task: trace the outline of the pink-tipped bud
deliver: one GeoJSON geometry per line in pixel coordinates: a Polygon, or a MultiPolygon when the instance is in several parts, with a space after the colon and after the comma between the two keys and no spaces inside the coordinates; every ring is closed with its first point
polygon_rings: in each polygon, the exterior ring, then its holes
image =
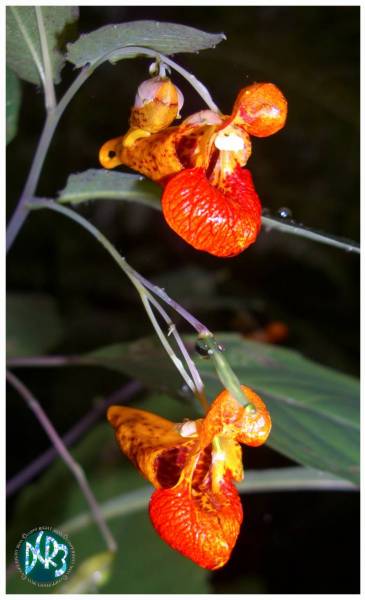
{"type": "Polygon", "coordinates": [[[141,83],[138,88],[135,100],[134,108],[140,108],[146,104],[155,100],[157,100],[165,104],[172,104],[176,103],[176,94],[177,96],[178,113],[181,110],[184,103],[184,97],[181,91],[173,84],[169,78],[157,76],[141,83]]]}
{"type": "Polygon", "coordinates": [[[141,129],[150,133],[155,133],[168,127],[175,119],[179,117],[179,112],[183,105],[184,99],[182,94],[178,88],[173,84],[169,78],[158,76],[145,81],[139,86],[132,111],[130,122],[131,127],[141,129]]]}

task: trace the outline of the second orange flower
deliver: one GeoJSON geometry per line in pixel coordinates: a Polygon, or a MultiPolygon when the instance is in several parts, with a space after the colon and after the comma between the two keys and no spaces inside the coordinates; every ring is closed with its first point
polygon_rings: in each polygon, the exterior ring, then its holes
{"type": "Polygon", "coordinates": [[[243,479],[242,453],[240,444],[259,446],[265,442],[271,430],[271,419],[264,403],[249,387],[240,386],[250,404],[242,407],[226,390],[222,391],[211,405],[204,419],[176,424],[161,417],[142,410],[119,406],[111,406],[108,411],[108,418],[116,433],[116,437],[121,449],[156,489],[151,498],[149,508],[151,520],[160,537],[173,548],[203,568],[214,570],[224,566],[228,560],[235,545],[243,518],[242,506],[234,483],[243,479]]]}

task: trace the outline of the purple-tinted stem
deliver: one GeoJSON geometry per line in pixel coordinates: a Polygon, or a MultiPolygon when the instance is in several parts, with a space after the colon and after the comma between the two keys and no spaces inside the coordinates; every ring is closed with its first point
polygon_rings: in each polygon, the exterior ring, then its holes
{"type": "MultiPolygon", "coordinates": [[[[118,403],[127,403],[142,389],[142,385],[138,382],[132,381],[113,393],[95,406],[79,421],[62,437],[63,444],[68,447],[75,443],[82,435],[92,427],[105,412],[110,405],[118,403]]],[[[46,468],[59,455],[54,447],[51,447],[14,476],[7,482],[6,493],[8,497],[12,495],[24,486],[46,468]]]]}
{"type": "Polygon", "coordinates": [[[38,401],[20,379],[19,379],[11,372],[7,370],[6,375],[7,380],[23,399],[35,416],[49,438],[52,442],[57,452],[68,467],[75,478],[93,516],[94,520],[97,525],[109,551],[114,553],[117,549],[117,544],[103,516],[99,505],[88,482],[84,472],[79,463],[75,460],[66,447],[55,428],[38,401]]]}

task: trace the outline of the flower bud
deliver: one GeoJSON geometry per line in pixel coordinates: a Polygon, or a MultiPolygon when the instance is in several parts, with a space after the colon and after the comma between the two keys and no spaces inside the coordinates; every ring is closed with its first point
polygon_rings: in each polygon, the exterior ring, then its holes
{"type": "Polygon", "coordinates": [[[237,98],[233,108],[233,116],[232,123],[244,129],[251,135],[259,137],[265,137],[275,133],[284,127],[287,115],[287,102],[281,91],[273,83],[256,83],[242,89],[237,98]]]}
{"type": "Polygon", "coordinates": [[[142,129],[151,133],[155,133],[169,126],[175,119],[179,117],[179,112],[183,105],[184,99],[180,90],[173,84],[169,78],[158,76],[145,81],[138,88],[131,116],[130,123],[131,127],[142,129]]]}

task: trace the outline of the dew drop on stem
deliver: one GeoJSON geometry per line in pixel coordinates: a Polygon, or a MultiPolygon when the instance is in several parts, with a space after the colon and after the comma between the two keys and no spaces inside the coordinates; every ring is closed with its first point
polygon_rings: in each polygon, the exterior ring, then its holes
{"type": "Polygon", "coordinates": [[[286,207],[280,207],[277,212],[278,216],[282,219],[287,219],[292,218],[292,210],[286,207]]]}

